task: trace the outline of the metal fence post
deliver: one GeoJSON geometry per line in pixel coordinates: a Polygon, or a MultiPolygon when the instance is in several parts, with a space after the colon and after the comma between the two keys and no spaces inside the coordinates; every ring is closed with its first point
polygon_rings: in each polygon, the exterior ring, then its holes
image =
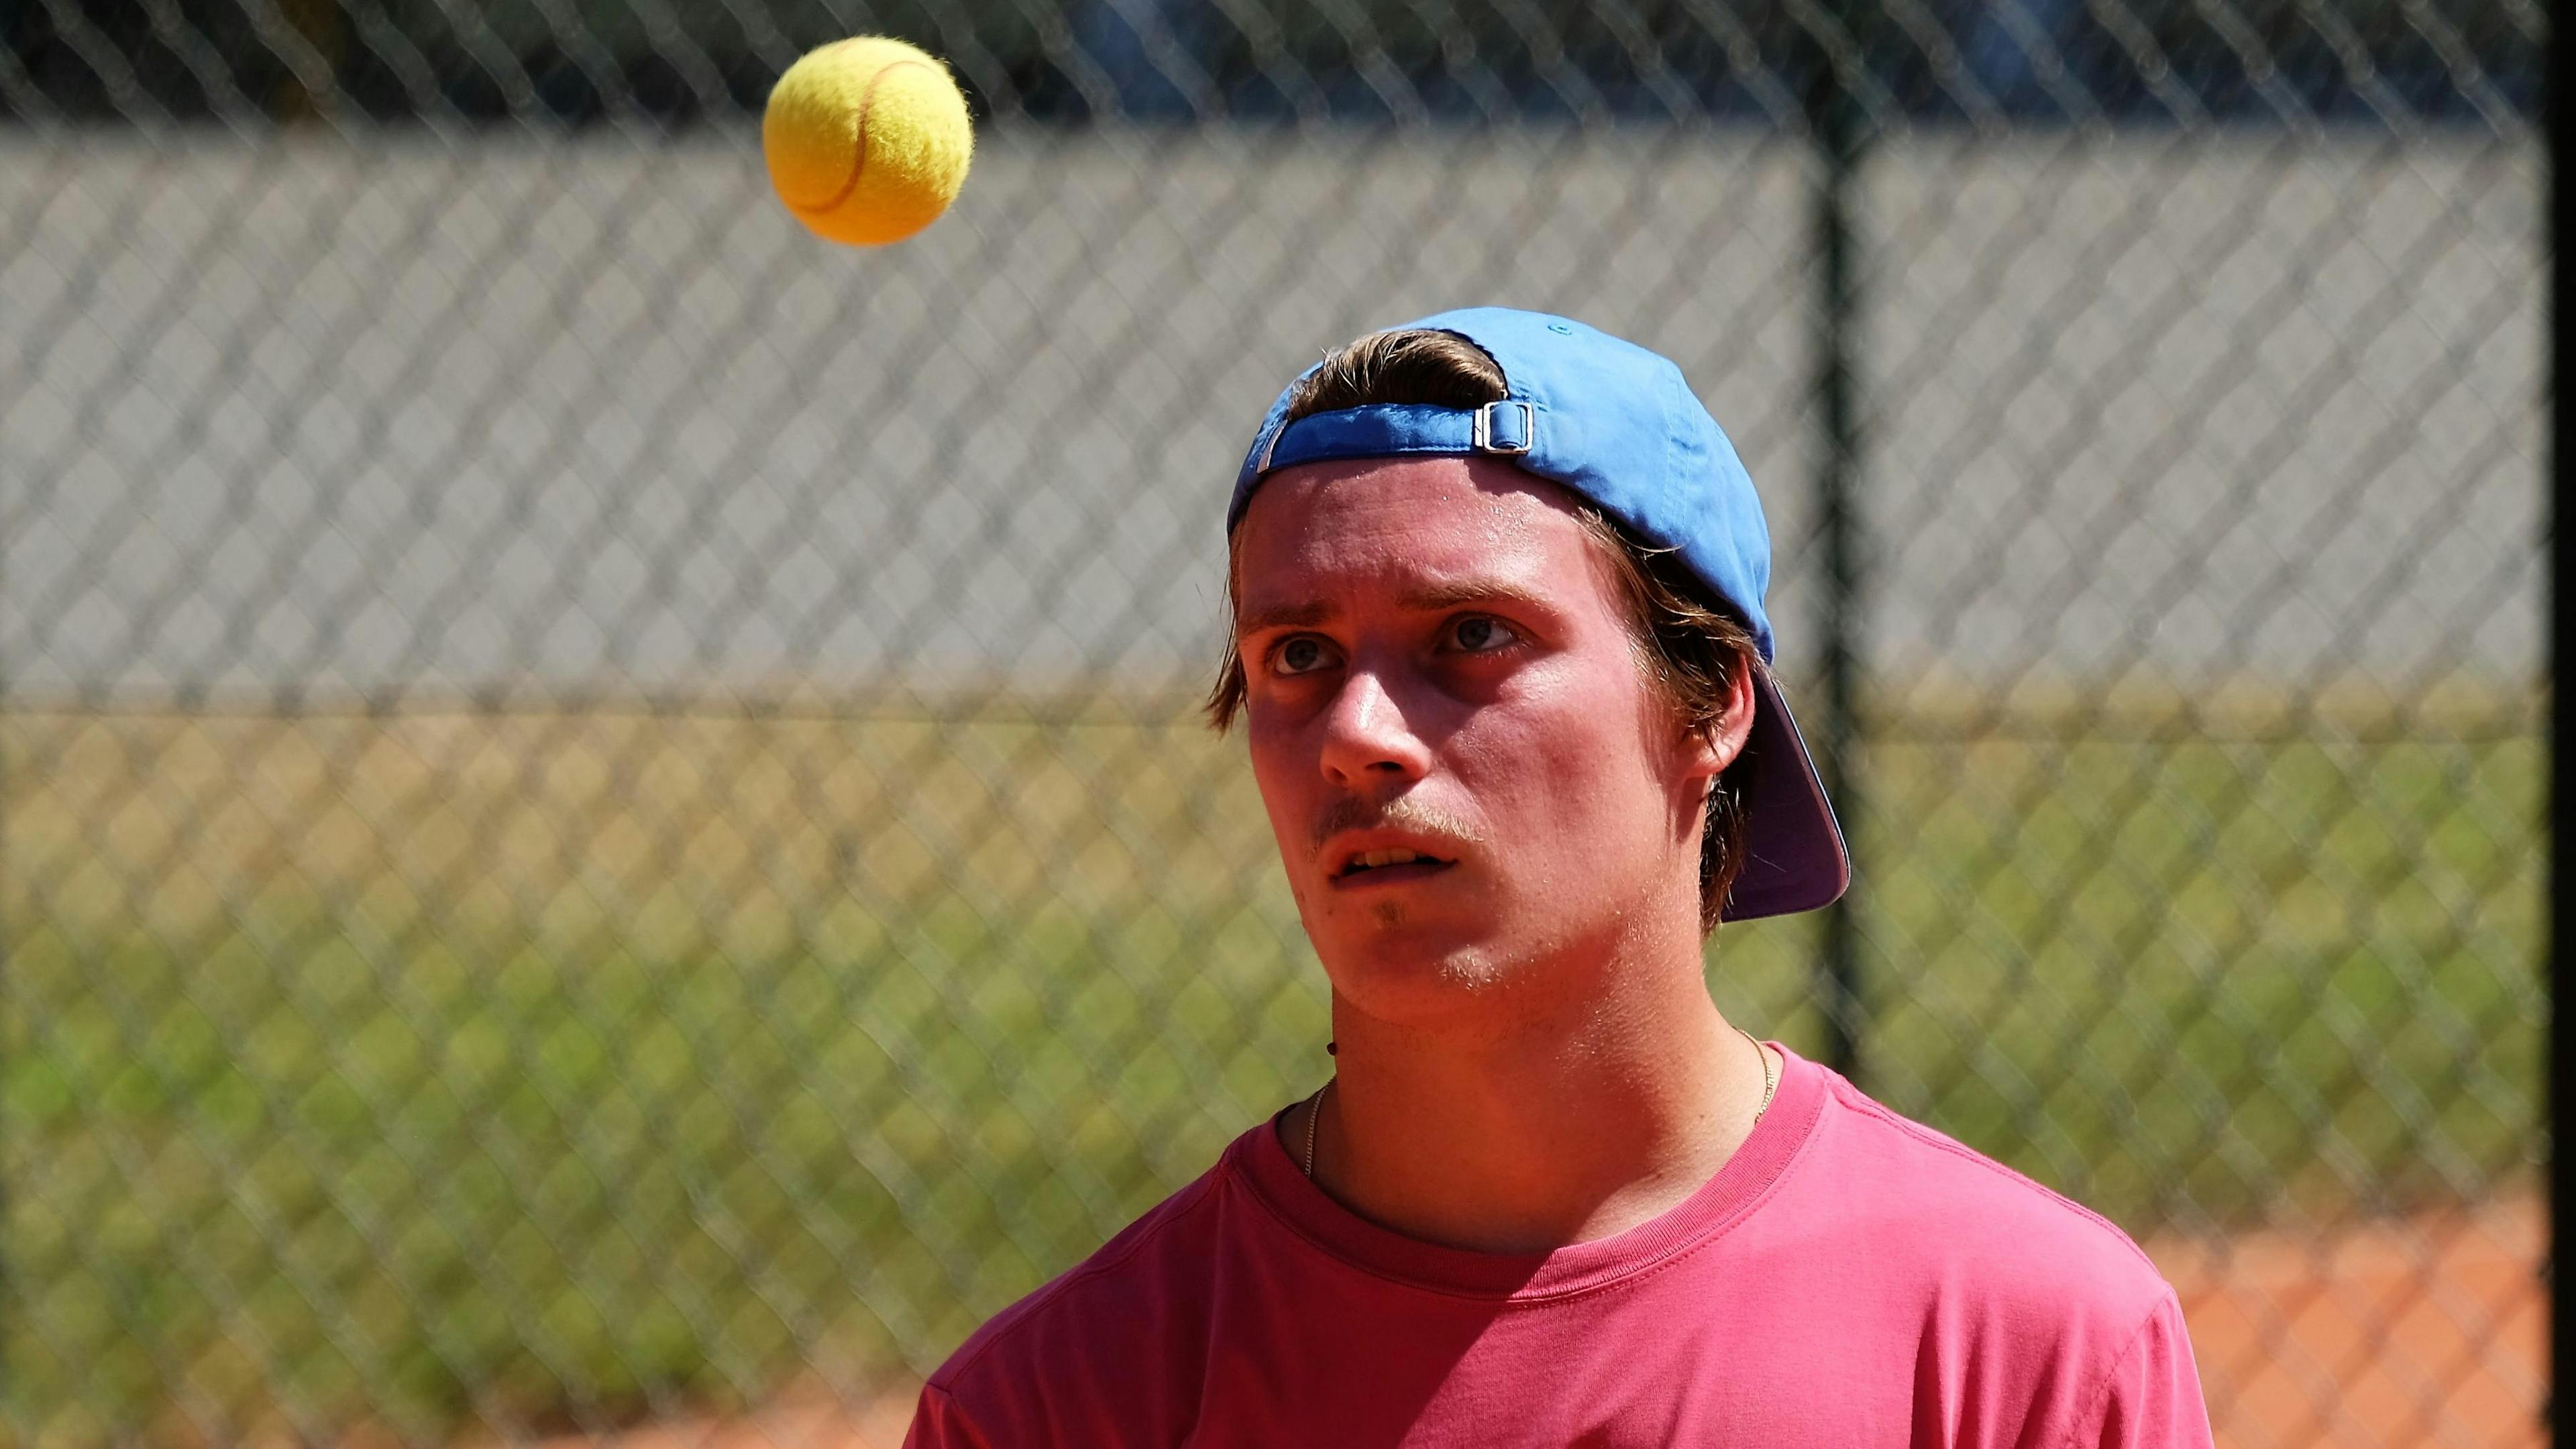
{"type": "Polygon", "coordinates": [[[2569,902],[2576,897],[2576,867],[2565,844],[2576,827],[2576,796],[2567,779],[2568,760],[2576,757],[2576,728],[2570,725],[2561,678],[2576,636],[2569,623],[2565,581],[2576,550],[2566,531],[2571,499],[2576,499],[2576,432],[2563,394],[2576,348],[2569,340],[2568,291],[2572,200],[2561,149],[2571,66],[2567,41],[2554,31],[2549,42],[2549,90],[2553,118],[2549,136],[2547,235],[2550,453],[2547,503],[2541,523],[2548,536],[2547,592],[2550,635],[2547,645],[2546,690],[2549,701],[2548,844],[2549,908],[2544,929],[2548,994],[2549,1239],[2542,1266],[2550,1297],[2550,1372],[2541,1418],[2555,1443],[2576,1442],[2576,1417],[2565,1389],[2576,1369],[2576,1286],[2563,1266],[2564,1229],[2576,1204],[2576,1168],[2567,1151],[2567,1124],[2576,1107],[2576,1059],[2571,1059],[2565,1026],[2571,966],[2566,934],[2569,902]]]}
{"type": "MultiPolygon", "coordinates": [[[[1857,43],[1837,55],[1829,37],[1819,35],[1817,66],[1808,91],[1808,116],[1818,152],[1812,221],[1816,254],[1816,402],[1822,440],[1817,485],[1823,584],[1821,671],[1825,702],[1820,769],[1854,855],[1855,889],[1861,888],[1858,824],[1863,814],[1854,755],[1860,744],[1858,635],[1864,606],[1861,522],[1854,494],[1861,452],[1855,413],[1853,357],[1859,300],[1852,212],[1866,124],[1849,67],[1867,64],[1857,43]]],[[[1827,1063],[1848,1077],[1860,1076],[1863,1003],[1857,920],[1849,893],[1827,911],[1818,961],[1817,998],[1825,1017],[1827,1063]]],[[[1832,12],[1855,33],[1849,0],[1832,12]]]]}

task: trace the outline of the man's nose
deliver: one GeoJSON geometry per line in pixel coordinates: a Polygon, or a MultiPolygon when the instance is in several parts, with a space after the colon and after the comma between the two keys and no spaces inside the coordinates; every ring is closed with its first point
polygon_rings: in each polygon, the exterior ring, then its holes
{"type": "Polygon", "coordinates": [[[1372,669],[1350,670],[1325,717],[1321,766],[1327,779],[1336,786],[1357,790],[1394,780],[1418,780],[1429,770],[1428,748],[1415,732],[1385,681],[1372,669]]]}

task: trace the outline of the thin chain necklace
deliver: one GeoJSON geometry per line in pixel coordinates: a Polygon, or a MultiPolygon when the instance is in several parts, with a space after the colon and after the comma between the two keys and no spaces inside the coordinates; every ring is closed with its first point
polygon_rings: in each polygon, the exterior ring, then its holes
{"type": "MultiPolygon", "coordinates": [[[[1314,1164],[1321,1100],[1337,1080],[1336,1074],[1307,1099],[1308,1119],[1301,1165],[1304,1173],[1311,1181],[1314,1175],[1314,1164]]],[[[1739,1025],[1736,1029],[1754,1046],[1763,1066],[1765,1086],[1763,1096],[1756,1112],[1753,1125],[1757,1127],[1775,1095],[1780,1079],[1779,1068],[1768,1049],[1739,1025]]]]}

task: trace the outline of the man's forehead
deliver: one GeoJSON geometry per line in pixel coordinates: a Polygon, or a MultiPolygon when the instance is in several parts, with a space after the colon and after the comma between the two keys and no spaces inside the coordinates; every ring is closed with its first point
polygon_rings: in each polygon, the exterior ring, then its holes
{"type": "Polygon", "coordinates": [[[1411,606],[1436,608],[1509,594],[1538,597],[1584,586],[1589,543],[1573,509],[1572,495],[1555,485],[1489,460],[1437,459],[1341,462],[1283,471],[1265,484],[1237,529],[1235,562],[1243,615],[1312,614],[1352,589],[1391,594],[1411,606]]]}
{"type": "Polygon", "coordinates": [[[1255,494],[1234,538],[1238,552],[1282,558],[1346,552],[1348,546],[1383,546],[1391,542],[1415,550],[1437,549],[1456,563],[1556,538],[1578,538],[1575,496],[1560,486],[1495,460],[1445,457],[1345,460],[1281,470],[1255,494]]]}

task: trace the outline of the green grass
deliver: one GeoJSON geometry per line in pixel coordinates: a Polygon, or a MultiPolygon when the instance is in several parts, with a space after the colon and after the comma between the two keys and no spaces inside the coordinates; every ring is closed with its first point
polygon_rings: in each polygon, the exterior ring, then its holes
{"type": "MultiPolygon", "coordinates": [[[[1202,1169],[1233,1134],[1322,1077],[1323,1000],[1237,750],[1184,722],[726,718],[602,715],[243,719],[4,717],[7,973],[0,980],[0,1435],[29,1445],[450,1436],[470,1428],[587,1425],[742,1403],[817,1374],[846,1389],[929,1364],[963,1333],[1202,1169]]],[[[2528,705],[2462,724],[2358,732],[2310,719],[2224,738],[2097,719],[1976,729],[1913,720],[1861,760],[1866,1081],[1883,1099],[2098,1205],[2137,1231],[2484,1195],[2526,1180],[2538,1106],[2541,755],[2528,705]]],[[[1817,930],[1803,920],[1728,928],[1712,956],[1711,985],[1732,1015],[1809,1051],[1822,1039],[1806,990],[1817,930]]]]}

